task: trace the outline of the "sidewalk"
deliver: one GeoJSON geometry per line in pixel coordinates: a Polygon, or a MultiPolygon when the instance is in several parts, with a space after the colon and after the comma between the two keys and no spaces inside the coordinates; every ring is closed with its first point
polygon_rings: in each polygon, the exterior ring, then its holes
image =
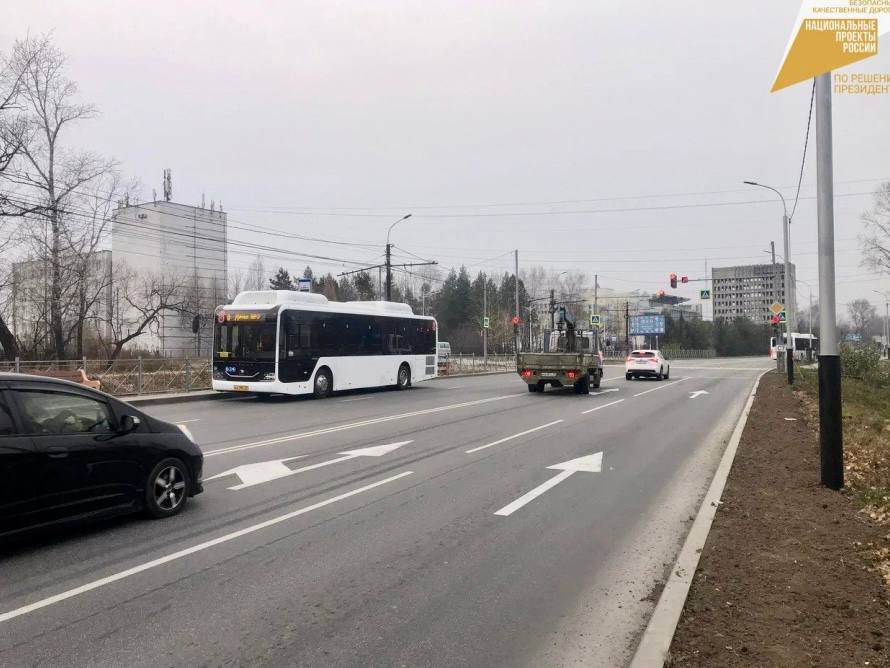
{"type": "MultiPolygon", "coordinates": [[[[819,485],[818,424],[812,421],[812,406],[790,390],[781,374],[767,373],[761,382],[718,510],[671,646],[667,666],[890,666],[890,580],[885,582],[881,571],[888,566],[880,558],[890,546],[890,527],[859,511],[850,495],[831,491],[819,485]]],[[[874,465],[890,466],[887,460],[874,465]]]]}

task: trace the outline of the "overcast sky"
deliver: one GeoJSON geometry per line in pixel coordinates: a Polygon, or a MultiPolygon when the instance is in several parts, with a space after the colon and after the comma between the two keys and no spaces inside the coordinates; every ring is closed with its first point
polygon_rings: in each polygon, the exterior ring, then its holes
{"type": "MultiPolygon", "coordinates": [[[[164,2],[31,0],[6,4],[0,24],[0,50],[7,51],[16,37],[49,32],[69,57],[68,74],[79,82],[82,99],[97,104],[102,115],[80,126],[76,142],[118,159],[127,175],[141,179],[145,197],[160,189],[162,168],[171,167],[176,202],[222,201],[231,221],[380,246],[372,247],[290,243],[234,229],[229,236],[352,261],[378,263],[388,224],[409,211],[414,217],[393,230],[393,242],[406,251],[451,265],[502,272],[513,267],[507,252],[518,247],[521,264],[600,273],[600,285],[620,290],[664,288],[670,271],[701,277],[707,266],[766,261],[771,239],[781,253],[781,205],[769,192],[742,186],[744,179],[775,185],[793,200],[806,128],[810,83],[771,94],[769,90],[800,5],[799,0],[749,0],[743,3],[659,2],[408,1],[164,2]]],[[[859,263],[860,216],[880,180],[890,179],[890,95],[879,97],[834,96],[838,305],[860,296],[879,302],[872,289],[890,290],[890,280],[870,275],[859,263]]],[[[815,150],[812,143],[792,232],[792,253],[800,278],[816,286],[815,150]]],[[[883,37],[877,56],[847,70],[890,72],[890,39],[883,37]]],[[[265,263],[301,270],[306,259],[272,260],[265,263]]],[[[232,253],[229,265],[247,267],[251,257],[232,253]]],[[[316,269],[340,271],[344,266],[311,262],[316,269]]],[[[691,297],[699,286],[692,284],[678,293],[691,297]]]]}

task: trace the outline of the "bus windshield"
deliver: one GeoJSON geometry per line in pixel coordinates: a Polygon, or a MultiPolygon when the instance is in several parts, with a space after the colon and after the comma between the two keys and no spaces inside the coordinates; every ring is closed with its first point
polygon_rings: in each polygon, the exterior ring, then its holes
{"type": "Polygon", "coordinates": [[[218,325],[214,349],[215,358],[237,361],[275,361],[276,324],[261,322],[259,323],[227,323],[218,325]]]}

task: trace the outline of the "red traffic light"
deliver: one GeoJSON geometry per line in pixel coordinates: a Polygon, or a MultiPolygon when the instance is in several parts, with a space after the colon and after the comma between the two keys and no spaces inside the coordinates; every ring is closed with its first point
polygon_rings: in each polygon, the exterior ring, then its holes
{"type": "Polygon", "coordinates": [[[688,276],[682,276],[681,279],[681,283],[685,283],[684,284],[689,282],[689,280],[688,276]]]}
{"type": "Polygon", "coordinates": [[[659,289],[657,292],[657,297],[660,297],[658,298],[664,297],[666,293],[665,292],[663,289],[659,289]]]}
{"type": "Polygon", "coordinates": [[[513,325],[516,325],[520,324],[520,320],[519,316],[513,316],[511,321],[513,325]]]}
{"type": "Polygon", "coordinates": [[[676,288],[678,279],[677,274],[673,272],[672,271],[669,275],[670,287],[672,288],[676,288]]]}
{"type": "Polygon", "coordinates": [[[780,323],[780,319],[778,315],[773,315],[771,318],[771,322],[776,325],[778,325],[780,323]]]}

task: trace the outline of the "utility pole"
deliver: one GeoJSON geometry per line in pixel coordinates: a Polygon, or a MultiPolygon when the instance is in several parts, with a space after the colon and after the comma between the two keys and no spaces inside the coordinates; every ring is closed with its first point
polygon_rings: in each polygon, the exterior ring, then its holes
{"type": "MultiPolygon", "coordinates": [[[[515,261],[514,270],[515,296],[515,309],[514,314],[518,319],[520,315],[519,304],[519,290],[518,267],[518,248],[514,252],[514,257],[515,261]]],[[[518,355],[519,349],[519,324],[518,322],[513,326],[514,332],[514,353],[518,355]]]]}
{"type": "Polygon", "coordinates": [[[832,489],[840,489],[844,483],[842,413],[841,368],[837,337],[835,285],[832,131],[831,104],[831,71],[816,76],[815,89],[817,165],[818,257],[820,309],[820,348],[818,370],[819,384],[820,440],[821,483],[832,489]]]}
{"type": "Polygon", "coordinates": [[[385,251],[386,287],[386,301],[391,301],[391,281],[392,277],[391,272],[391,244],[387,242],[385,251]]]}
{"type": "Polygon", "coordinates": [[[555,313],[556,309],[555,294],[555,290],[551,288],[550,293],[550,303],[549,307],[551,318],[551,330],[555,330],[555,313]]]}
{"type": "Polygon", "coordinates": [[[631,349],[629,339],[629,301],[625,301],[625,343],[626,353],[629,354],[631,349]]]}
{"type": "Polygon", "coordinates": [[[488,329],[485,325],[485,320],[487,316],[487,280],[488,282],[487,274],[483,274],[483,360],[484,368],[487,368],[487,337],[488,329]]]}

